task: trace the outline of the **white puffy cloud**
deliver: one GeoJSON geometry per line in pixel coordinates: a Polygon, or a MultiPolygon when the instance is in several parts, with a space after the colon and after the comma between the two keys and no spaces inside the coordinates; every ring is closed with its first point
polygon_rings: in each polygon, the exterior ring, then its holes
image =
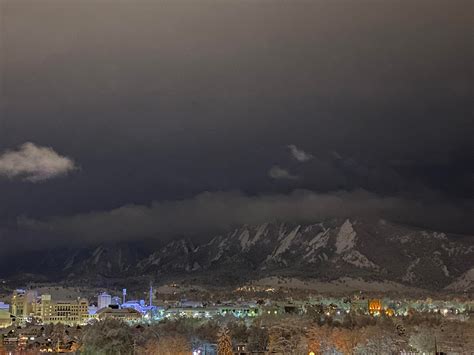
{"type": "Polygon", "coordinates": [[[268,174],[271,178],[276,179],[286,179],[293,180],[298,179],[298,177],[289,173],[288,171],[276,165],[275,164],[268,172],[268,174]]]}
{"type": "Polygon", "coordinates": [[[26,181],[33,182],[39,182],[67,174],[76,168],[74,161],[67,157],[62,156],[57,153],[51,148],[38,146],[30,142],[22,144],[17,150],[9,150],[0,155],[0,176],[5,176],[9,178],[20,178],[26,181]]]}
{"type": "Polygon", "coordinates": [[[297,161],[301,162],[305,162],[310,160],[314,158],[313,155],[310,154],[302,150],[297,148],[296,145],[290,144],[292,145],[288,145],[288,149],[289,148],[292,155],[297,161]]]}

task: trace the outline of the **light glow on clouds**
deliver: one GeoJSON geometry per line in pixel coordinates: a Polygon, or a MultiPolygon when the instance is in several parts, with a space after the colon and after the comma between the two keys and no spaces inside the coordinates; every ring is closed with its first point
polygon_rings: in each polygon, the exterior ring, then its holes
{"type": "Polygon", "coordinates": [[[305,162],[310,160],[314,158],[313,155],[310,154],[296,147],[297,146],[292,144],[287,146],[289,148],[292,155],[297,161],[301,162],[305,162]]]}
{"type": "Polygon", "coordinates": [[[276,165],[269,170],[268,175],[273,179],[279,180],[280,179],[296,180],[298,177],[289,173],[288,171],[276,165]]]}

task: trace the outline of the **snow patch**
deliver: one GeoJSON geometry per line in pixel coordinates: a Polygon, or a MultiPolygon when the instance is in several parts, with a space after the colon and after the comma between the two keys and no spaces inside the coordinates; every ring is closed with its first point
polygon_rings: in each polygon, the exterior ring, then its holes
{"type": "Polygon", "coordinates": [[[94,250],[93,255],[94,258],[93,261],[94,264],[98,264],[99,261],[102,254],[103,254],[104,250],[102,247],[98,247],[94,250]]]}
{"type": "Polygon", "coordinates": [[[463,274],[452,283],[445,288],[449,290],[463,291],[467,291],[474,290],[474,268],[472,268],[463,274]]]}
{"type": "Polygon", "coordinates": [[[278,236],[278,241],[282,240],[285,236],[286,231],[285,229],[285,225],[283,224],[281,224],[279,229],[278,236]]]}
{"type": "Polygon", "coordinates": [[[193,264],[192,271],[196,271],[201,269],[201,267],[199,263],[195,261],[193,264]]]}
{"type": "Polygon", "coordinates": [[[346,262],[360,268],[366,268],[378,270],[379,268],[376,264],[370,261],[367,257],[356,250],[351,250],[348,254],[344,255],[342,259],[346,262]]]}
{"type": "Polygon", "coordinates": [[[246,228],[240,235],[238,239],[239,239],[242,251],[248,248],[249,246],[249,239],[250,235],[248,230],[246,228]]]}
{"type": "Polygon", "coordinates": [[[403,281],[408,282],[412,282],[415,280],[416,276],[413,270],[420,261],[420,258],[418,258],[410,264],[407,269],[405,274],[402,278],[403,281]]]}
{"type": "Polygon", "coordinates": [[[266,231],[268,224],[264,224],[259,226],[257,231],[255,235],[251,241],[251,245],[253,245],[257,243],[260,239],[262,235],[263,236],[266,231]]]}
{"type": "Polygon", "coordinates": [[[286,251],[290,246],[292,242],[297,235],[298,232],[300,228],[300,226],[298,226],[288,234],[282,241],[278,248],[272,256],[276,257],[280,255],[286,251]]]}
{"type": "Polygon", "coordinates": [[[433,235],[434,238],[440,240],[447,240],[447,237],[445,233],[440,233],[434,232],[433,235]]]}
{"type": "Polygon", "coordinates": [[[155,256],[152,260],[151,264],[154,265],[159,265],[161,261],[161,259],[162,258],[158,257],[155,256]]]}
{"type": "Polygon", "coordinates": [[[252,239],[248,229],[245,229],[240,235],[238,239],[239,239],[242,250],[247,250],[258,242],[265,233],[267,228],[268,224],[263,224],[259,226],[258,227],[256,233],[252,239]]]}
{"type": "Polygon", "coordinates": [[[336,243],[336,254],[340,254],[349,250],[352,249],[355,245],[356,232],[354,231],[352,223],[347,219],[340,228],[337,236],[336,243]]]}
{"type": "Polygon", "coordinates": [[[442,267],[441,267],[443,272],[446,277],[450,277],[450,275],[449,271],[446,266],[447,265],[442,265],[442,267]]]}
{"type": "Polygon", "coordinates": [[[378,281],[366,281],[360,278],[353,278],[345,277],[329,282],[325,282],[317,280],[309,280],[303,281],[296,278],[286,278],[273,276],[265,278],[252,282],[252,285],[273,287],[278,288],[302,289],[311,290],[316,290],[322,293],[340,293],[344,294],[348,292],[360,291],[375,292],[398,292],[403,291],[420,292],[421,290],[403,285],[395,282],[387,281],[380,282],[378,281]]]}
{"type": "Polygon", "coordinates": [[[211,263],[219,260],[222,256],[224,252],[223,248],[219,248],[219,249],[216,255],[211,261],[211,263]]]}
{"type": "Polygon", "coordinates": [[[310,247],[311,245],[313,249],[313,250],[318,249],[322,247],[326,246],[329,236],[328,231],[329,233],[329,229],[319,233],[309,242],[310,247]]]}
{"type": "Polygon", "coordinates": [[[441,253],[437,251],[436,251],[432,254],[434,254],[433,260],[438,264],[446,277],[450,277],[450,275],[449,271],[443,261],[440,257],[441,253]]]}
{"type": "Polygon", "coordinates": [[[72,268],[73,264],[74,266],[75,259],[75,255],[70,258],[69,258],[64,267],[63,270],[68,270],[66,269],[72,268]]]}
{"type": "Polygon", "coordinates": [[[400,236],[399,239],[400,243],[404,244],[410,242],[412,238],[411,237],[410,235],[402,235],[404,236],[400,236]]]}
{"type": "Polygon", "coordinates": [[[313,262],[317,261],[317,257],[322,260],[321,256],[313,254],[319,249],[326,246],[329,238],[329,229],[328,229],[324,231],[319,233],[308,243],[308,247],[306,248],[307,254],[302,258],[307,259],[309,258],[308,262],[312,263],[313,262]]]}

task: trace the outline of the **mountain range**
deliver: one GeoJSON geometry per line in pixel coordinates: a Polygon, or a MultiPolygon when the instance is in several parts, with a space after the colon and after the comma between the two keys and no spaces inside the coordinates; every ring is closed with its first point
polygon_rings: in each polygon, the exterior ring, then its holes
{"type": "Polygon", "coordinates": [[[369,221],[350,219],[335,219],[327,221],[309,224],[269,223],[253,226],[245,225],[197,244],[187,239],[177,239],[160,245],[137,242],[98,245],[93,247],[55,249],[26,255],[8,266],[10,274],[34,273],[48,279],[84,280],[98,277],[103,279],[130,278],[146,275],[160,280],[178,276],[186,276],[221,284],[235,284],[270,276],[287,277],[328,282],[348,277],[372,281],[395,282],[403,285],[431,290],[474,291],[474,237],[430,231],[381,220],[369,221]]]}

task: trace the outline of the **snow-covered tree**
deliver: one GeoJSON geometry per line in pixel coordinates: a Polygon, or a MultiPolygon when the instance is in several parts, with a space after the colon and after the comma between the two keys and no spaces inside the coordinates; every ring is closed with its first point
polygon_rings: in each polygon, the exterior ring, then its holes
{"type": "Polygon", "coordinates": [[[107,319],[103,321],[88,327],[84,333],[82,339],[81,353],[86,355],[90,354],[99,355],[123,355],[133,353],[134,343],[130,328],[124,323],[120,321],[112,319],[107,319]]]}
{"type": "Polygon", "coordinates": [[[307,338],[308,346],[309,350],[318,353],[323,352],[329,349],[332,330],[329,326],[326,325],[322,326],[314,325],[308,329],[307,333],[307,338]]]}
{"type": "Polygon", "coordinates": [[[274,353],[289,354],[306,354],[308,348],[306,338],[304,334],[304,330],[298,327],[291,323],[286,324],[281,324],[272,326],[269,330],[269,351],[274,353]]]}
{"type": "Polygon", "coordinates": [[[233,355],[233,351],[232,340],[230,335],[230,331],[226,326],[222,327],[218,335],[218,355],[233,355]]]}
{"type": "Polygon", "coordinates": [[[419,352],[435,352],[436,336],[435,330],[428,327],[419,327],[416,333],[412,334],[409,340],[409,344],[419,352]]]}
{"type": "Polygon", "coordinates": [[[141,349],[140,353],[146,355],[186,355],[191,353],[190,345],[187,339],[181,335],[177,334],[175,335],[166,335],[162,336],[158,339],[152,339],[146,343],[145,347],[141,349]]]}
{"type": "Polygon", "coordinates": [[[399,334],[395,325],[391,327],[384,327],[380,324],[375,326],[371,326],[360,329],[360,341],[355,350],[355,354],[386,354],[399,353],[407,348],[406,343],[406,339],[399,334]]]}
{"type": "Polygon", "coordinates": [[[474,319],[470,319],[462,322],[456,321],[447,322],[442,325],[437,333],[437,339],[438,351],[458,353],[462,354],[467,353],[474,348],[474,319]]]}
{"type": "Polygon", "coordinates": [[[359,329],[334,328],[331,334],[331,339],[332,343],[336,349],[345,354],[352,354],[355,349],[359,343],[363,340],[363,335],[359,329]]]}
{"type": "Polygon", "coordinates": [[[249,351],[265,351],[267,348],[269,340],[268,330],[264,327],[258,323],[253,325],[249,328],[248,347],[249,351]]]}
{"type": "Polygon", "coordinates": [[[246,325],[243,320],[237,321],[233,320],[232,322],[227,323],[227,326],[230,332],[231,336],[234,341],[238,343],[242,343],[247,342],[248,336],[249,336],[248,331],[248,329],[246,325]]]}

